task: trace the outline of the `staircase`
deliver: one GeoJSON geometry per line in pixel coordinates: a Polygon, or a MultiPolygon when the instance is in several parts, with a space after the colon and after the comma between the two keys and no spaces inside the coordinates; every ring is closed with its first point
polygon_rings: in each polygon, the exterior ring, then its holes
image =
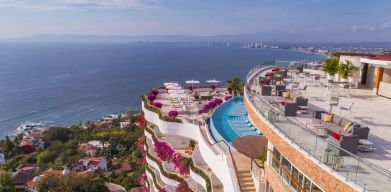
{"type": "Polygon", "coordinates": [[[238,173],[238,177],[241,189],[242,192],[254,192],[256,191],[254,185],[252,175],[250,171],[251,170],[242,170],[237,172],[238,173]]]}
{"type": "Polygon", "coordinates": [[[242,192],[255,192],[256,190],[253,181],[252,174],[250,170],[251,164],[251,159],[244,155],[238,152],[233,152],[233,157],[235,165],[236,172],[238,177],[240,187],[242,192]]]}

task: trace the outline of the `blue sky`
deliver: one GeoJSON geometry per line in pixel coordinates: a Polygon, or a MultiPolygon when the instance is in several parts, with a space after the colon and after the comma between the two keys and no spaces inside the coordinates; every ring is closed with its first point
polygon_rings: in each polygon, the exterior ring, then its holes
{"type": "Polygon", "coordinates": [[[256,0],[0,0],[0,38],[27,36],[44,34],[116,35],[200,35],[204,36],[213,35],[227,35],[261,33],[274,33],[282,35],[298,34],[326,40],[341,39],[335,36],[345,37],[357,41],[368,38],[378,41],[391,41],[391,1],[387,0],[256,0]]]}

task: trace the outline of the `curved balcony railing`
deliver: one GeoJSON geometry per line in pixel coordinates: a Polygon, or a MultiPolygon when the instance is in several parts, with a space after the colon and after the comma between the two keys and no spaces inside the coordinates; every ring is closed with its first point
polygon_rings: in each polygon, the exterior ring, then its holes
{"type": "Polygon", "coordinates": [[[328,142],[327,139],[320,137],[304,126],[294,122],[287,118],[270,103],[262,99],[259,95],[255,95],[251,90],[251,84],[253,79],[256,75],[269,69],[263,65],[254,67],[247,75],[245,91],[245,97],[247,102],[257,115],[266,120],[266,123],[271,127],[277,129],[279,133],[283,135],[286,139],[314,158],[319,161],[319,164],[326,166],[336,173],[342,178],[355,184],[365,191],[370,191],[374,190],[379,191],[391,191],[391,172],[373,163],[359,157],[343,149],[328,142]],[[346,153],[348,156],[342,156],[343,167],[342,168],[338,165],[329,163],[327,154],[325,150],[330,145],[346,153]]]}

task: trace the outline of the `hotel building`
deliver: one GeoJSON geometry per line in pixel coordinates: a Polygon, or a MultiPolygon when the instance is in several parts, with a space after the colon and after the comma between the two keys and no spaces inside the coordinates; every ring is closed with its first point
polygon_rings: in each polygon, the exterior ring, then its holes
{"type": "Polygon", "coordinates": [[[267,63],[253,68],[246,76],[244,92],[242,96],[232,96],[231,90],[223,87],[199,88],[184,88],[176,83],[167,83],[162,87],[142,97],[142,108],[147,124],[145,130],[146,141],[145,146],[146,153],[148,186],[151,191],[158,191],[162,189],[174,192],[181,183],[185,183],[193,191],[254,191],[261,192],[300,191],[307,192],[331,191],[336,192],[365,191],[391,191],[391,134],[387,129],[391,128],[391,116],[389,95],[391,79],[391,64],[388,56],[341,54],[340,63],[349,60],[360,69],[350,79],[352,86],[339,86],[337,82],[331,83],[323,72],[309,69],[298,70],[284,66],[276,68],[275,63],[267,63]],[[187,171],[181,172],[175,162],[174,154],[178,154],[185,159],[187,171]],[[167,153],[171,157],[162,157],[161,150],[168,147],[174,151],[167,153]],[[329,99],[338,97],[337,103],[331,103],[329,99]],[[316,114],[324,116],[323,120],[316,120],[316,114]]]}

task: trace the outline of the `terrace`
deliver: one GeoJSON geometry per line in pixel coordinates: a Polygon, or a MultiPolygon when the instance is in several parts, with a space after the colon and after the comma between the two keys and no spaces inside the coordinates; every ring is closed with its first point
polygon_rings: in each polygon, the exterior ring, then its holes
{"type": "MultiPolygon", "coordinates": [[[[388,130],[391,126],[391,111],[388,109],[391,104],[391,100],[386,98],[373,95],[372,90],[356,89],[352,89],[329,83],[319,71],[303,71],[307,73],[292,72],[287,75],[282,81],[287,87],[285,91],[288,90],[308,99],[308,104],[295,114],[283,113],[280,106],[284,98],[273,94],[265,94],[271,96],[261,96],[263,91],[258,81],[259,77],[264,77],[274,67],[257,67],[249,73],[247,81],[246,98],[254,108],[276,128],[290,140],[299,146],[304,152],[318,160],[321,166],[327,166],[344,178],[369,191],[387,191],[391,189],[391,173],[387,170],[391,170],[391,134],[388,130]],[[357,151],[357,153],[353,154],[338,147],[331,142],[332,138],[327,133],[324,129],[320,129],[313,121],[312,111],[329,111],[331,106],[332,108],[332,113],[370,128],[368,140],[373,143],[372,150],[368,152],[357,151]],[[338,164],[330,164],[327,159],[327,148],[331,146],[336,147],[346,154],[339,156],[341,160],[338,164]],[[331,96],[339,98],[338,105],[330,106],[330,100],[331,96]],[[341,110],[340,107],[348,108],[350,110],[341,110]],[[317,76],[320,78],[313,78],[317,76]]],[[[275,92],[275,86],[274,86],[271,92],[275,92]]]]}
{"type": "Polygon", "coordinates": [[[191,89],[182,87],[177,83],[170,83],[170,86],[165,86],[165,88],[156,89],[152,90],[150,94],[145,96],[145,102],[152,108],[160,112],[162,117],[172,121],[184,121],[192,123],[199,125],[204,124],[206,118],[210,117],[212,110],[219,104],[210,104],[219,101],[221,103],[226,97],[230,97],[227,88],[214,86],[211,86],[211,88],[204,87],[192,88],[191,89]],[[151,101],[150,95],[153,95],[152,92],[155,92],[154,98],[151,101]]]}

